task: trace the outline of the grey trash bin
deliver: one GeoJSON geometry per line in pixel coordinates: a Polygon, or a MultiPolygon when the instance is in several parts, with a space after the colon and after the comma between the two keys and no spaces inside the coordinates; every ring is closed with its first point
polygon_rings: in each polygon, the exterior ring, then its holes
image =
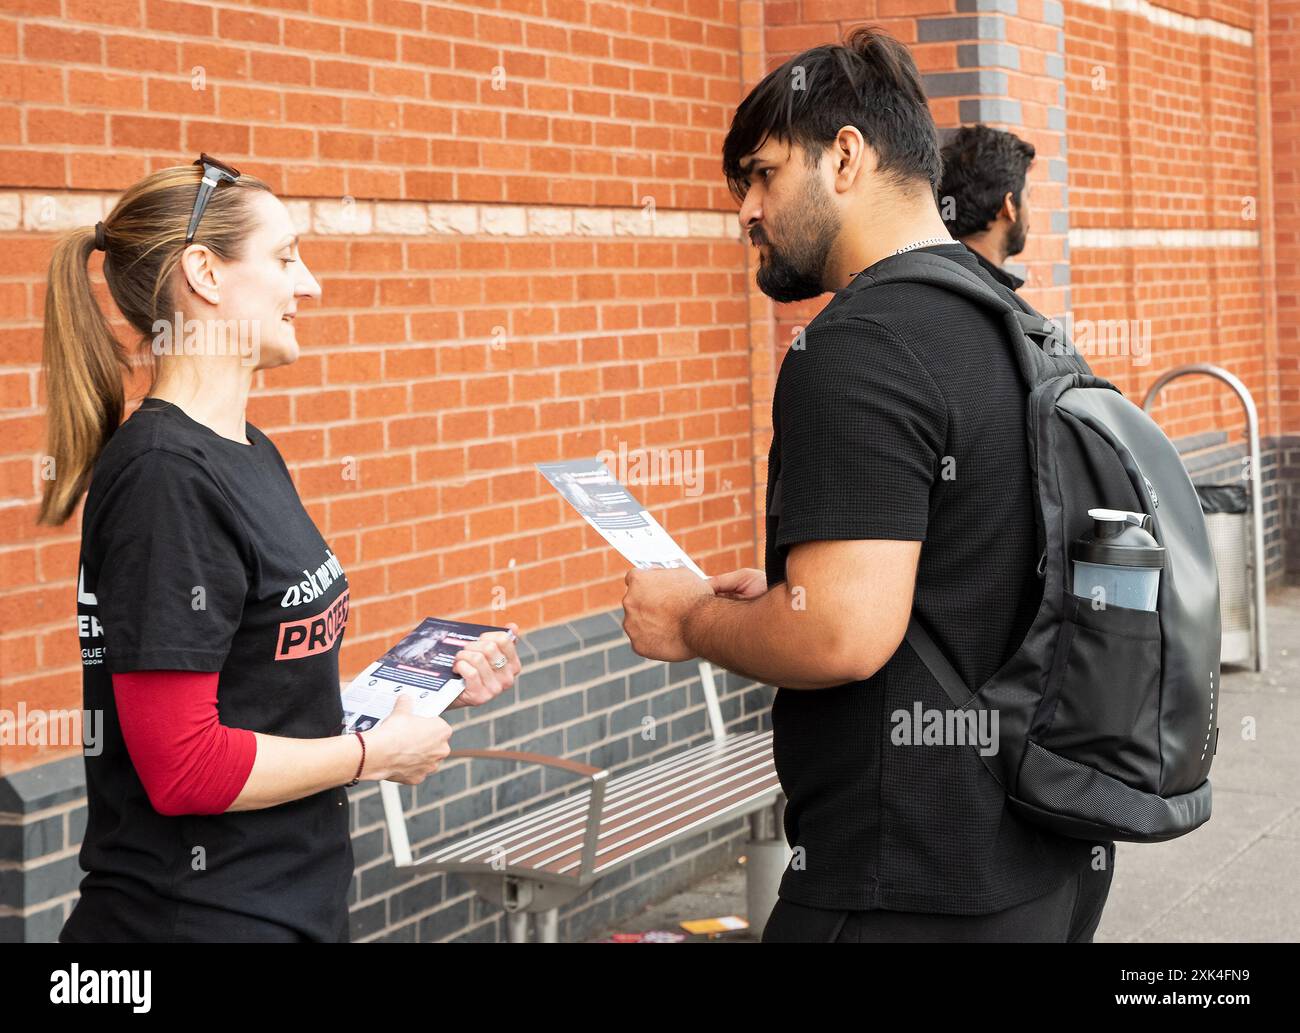
{"type": "Polygon", "coordinates": [[[1221,663],[1255,667],[1255,619],[1253,597],[1250,503],[1247,487],[1237,484],[1195,484],[1196,489],[1205,517],[1207,529],[1217,566],[1220,590],[1222,629],[1221,663]]]}

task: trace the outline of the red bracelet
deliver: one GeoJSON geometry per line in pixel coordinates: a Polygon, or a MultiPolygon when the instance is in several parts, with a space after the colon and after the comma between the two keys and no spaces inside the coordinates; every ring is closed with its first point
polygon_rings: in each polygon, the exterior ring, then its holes
{"type": "Polygon", "coordinates": [[[346,784],[346,787],[356,786],[359,782],[364,764],[366,753],[366,748],[363,737],[360,732],[354,732],[361,744],[362,752],[361,759],[357,770],[356,775],[352,781],[346,784]]]}

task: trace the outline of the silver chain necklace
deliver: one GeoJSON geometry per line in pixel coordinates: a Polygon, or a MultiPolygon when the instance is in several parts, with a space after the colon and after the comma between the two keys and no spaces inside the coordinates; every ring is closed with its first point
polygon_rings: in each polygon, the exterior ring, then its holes
{"type": "Polygon", "coordinates": [[[936,237],[914,242],[896,250],[895,254],[902,254],[909,251],[923,247],[939,244],[951,242],[952,237],[936,237]]]}
{"type": "MultiPolygon", "coordinates": [[[[921,247],[954,242],[953,238],[949,237],[935,237],[914,242],[896,250],[894,254],[899,255],[921,247]]],[[[851,279],[855,279],[865,269],[854,275],[851,279]]]]}

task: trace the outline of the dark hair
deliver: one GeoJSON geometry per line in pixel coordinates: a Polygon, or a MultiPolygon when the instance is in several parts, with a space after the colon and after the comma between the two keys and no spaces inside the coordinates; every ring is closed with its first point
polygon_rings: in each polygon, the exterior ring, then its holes
{"type": "Polygon", "coordinates": [[[801,145],[808,167],[815,167],[823,150],[846,124],[856,127],[878,156],[878,169],[891,175],[897,185],[919,180],[928,181],[932,193],[937,186],[942,168],[937,134],[914,61],[905,46],[876,26],[861,26],[851,31],[841,44],[827,44],[803,51],[766,75],[737,108],[723,146],[722,168],[733,196],[742,200],[748,184],[740,163],[769,137],[801,145]],[[791,84],[796,75],[802,77],[800,88],[791,84]]]}
{"type": "Polygon", "coordinates": [[[1028,168],[1036,153],[1033,145],[1010,133],[979,124],[955,130],[942,149],[944,171],[939,190],[941,212],[946,212],[946,198],[953,198],[953,217],[948,221],[951,234],[959,239],[985,230],[998,213],[1007,194],[1012,194],[1015,203],[1019,206],[1028,168]]]}

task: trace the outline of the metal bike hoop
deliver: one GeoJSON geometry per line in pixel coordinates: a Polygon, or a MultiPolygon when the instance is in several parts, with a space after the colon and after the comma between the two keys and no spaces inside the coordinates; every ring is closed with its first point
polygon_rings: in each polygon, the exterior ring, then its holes
{"type": "Polygon", "coordinates": [[[1160,391],[1172,381],[1189,374],[1207,375],[1228,385],[1238,397],[1246,416],[1250,465],[1249,475],[1253,565],[1252,580],[1255,615],[1254,627],[1255,671],[1264,671],[1266,664],[1265,544],[1263,529],[1261,455],[1258,412],[1250,391],[1238,377],[1226,369],[1213,364],[1197,363],[1179,366],[1161,375],[1148,390],[1142,404],[1143,410],[1149,413],[1160,391]]]}

